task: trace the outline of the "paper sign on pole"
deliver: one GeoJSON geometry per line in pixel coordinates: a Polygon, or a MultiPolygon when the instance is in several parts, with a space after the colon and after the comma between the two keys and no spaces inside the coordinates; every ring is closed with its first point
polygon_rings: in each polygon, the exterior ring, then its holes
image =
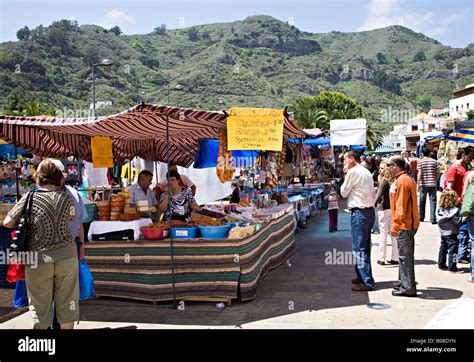
{"type": "Polygon", "coordinates": [[[330,120],[330,140],[331,146],[341,146],[362,145],[366,145],[366,138],[367,124],[366,119],[343,119],[339,120],[330,120]]]}
{"type": "Polygon", "coordinates": [[[114,166],[113,162],[112,145],[112,139],[107,137],[92,137],[91,140],[92,159],[94,168],[110,168],[114,166]]]}
{"type": "Polygon", "coordinates": [[[282,151],[283,139],[284,115],[283,110],[264,108],[230,108],[227,122],[228,150],[253,150],[282,151]]]}

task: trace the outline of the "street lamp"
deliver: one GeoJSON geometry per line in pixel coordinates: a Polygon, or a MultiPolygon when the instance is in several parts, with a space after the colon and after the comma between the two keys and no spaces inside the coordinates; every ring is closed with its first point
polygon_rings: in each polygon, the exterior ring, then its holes
{"type": "Polygon", "coordinates": [[[93,92],[93,117],[95,117],[96,106],[95,89],[95,74],[94,70],[96,66],[109,66],[113,65],[113,62],[111,60],[107,59],[103,59],[101,62],[97,63],[92,63],[92,72],[93,92]]]}

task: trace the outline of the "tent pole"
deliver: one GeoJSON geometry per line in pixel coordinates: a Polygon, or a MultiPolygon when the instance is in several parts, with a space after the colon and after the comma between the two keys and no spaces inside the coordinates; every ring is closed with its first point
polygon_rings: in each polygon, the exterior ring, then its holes
{"type": "Polygon", "coordinates": [[[176,301],[175,278],[175,273],[174,252],[173,239],[171,227],[172,227],[172,221],[170,215],[171,215],[170,211],[171,195],[171,188],[169,180],[170,160],[170,156],[169,133],[169,116],[167,113],[166,118],[166,133],[167,151],[168,183],[167,181],[168,204],[169,225],[169,229],[171,253],[172,275],[173,305],[177,308],[176,301]]]}
{"type": "Polygon", "coordinates": [[[16,125],[12,125],[13,129],[13,136],[15,155],[15,171],[16,183],[16,187],[17,203],[20,199],[20,196],[19,179],[18,157],[18,153],[16,135],[16,125]]]}

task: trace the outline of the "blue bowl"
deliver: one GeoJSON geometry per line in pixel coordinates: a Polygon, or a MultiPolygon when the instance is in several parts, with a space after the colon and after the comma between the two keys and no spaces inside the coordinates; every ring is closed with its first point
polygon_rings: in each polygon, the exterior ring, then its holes
{"type": "Polygon", "coordinates": [[[232,226],[228,225],[224,225],[222,226],[198,226],[200,231],[203,238],[216,239],[220,239],[227,238],[229,232],[232,226]]]}
{"type": "Polygon", "coordinates": [[[173,238],[196,238],[198,229],[197,227],[193,227],[191,228],[171,228],[171,230],[173,238]]]}

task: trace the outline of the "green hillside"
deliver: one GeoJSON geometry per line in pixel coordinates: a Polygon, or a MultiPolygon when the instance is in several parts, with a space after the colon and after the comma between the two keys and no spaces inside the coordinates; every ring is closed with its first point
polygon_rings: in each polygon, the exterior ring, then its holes
{"type": "Polygon", "coordinates": [[[22,41],[0,43],[0,109],[16,108],[18,98],[30,101],[37,99],[60,110],[80,116],[88,112],[92,99],[91,63],[108,57],[115,63],[109,68],[96,67],[96,101],[112,101],[112,107],[98,110],[97,114],[109,114],[121,111],[142,101],[165,104],[175,105],[213,110],[226,109],[235,106],[283,107],[298,97],[313,95],[325,90],[340,91],[357,100],[375,120],[385,108],[412,109],[416,107],[416,98],[421,95],[431,96],[431,107],[445,108],[454,89],[474,82],[474,48],[453,49],[421,34],[400,26],[393,26],[366,32],[313,34],[301,31],[295,27],[268,16],[254,16],[233,23],[212,24],[173,30],[158,27],[150,34],[124,36],[93,25],[80,25],[64,20],[31,30],[22,41]]]}

